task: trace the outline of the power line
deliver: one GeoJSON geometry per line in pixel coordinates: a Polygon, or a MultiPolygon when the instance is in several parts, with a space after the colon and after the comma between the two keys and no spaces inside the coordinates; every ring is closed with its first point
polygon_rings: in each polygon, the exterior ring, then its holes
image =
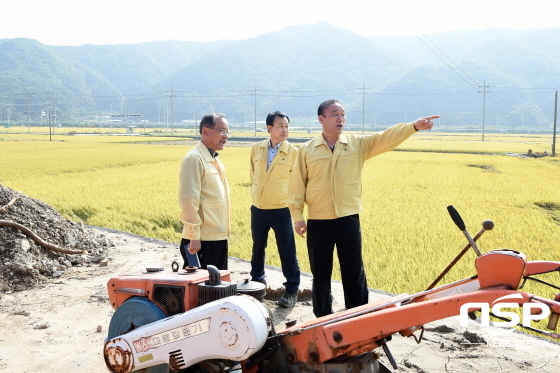
{"type": "MultiPolygon", "coordinates": [[[[486,93],[489,93],[486,90],[489,86],[486,85],[485,80],[482,87],[481,85],[483,96],[483,104],[482,123],[482,141],[484,141],[485,119],[485,107],[486,97],[486,93]]],[[[481,93],[480,90],[479,93],[481,93]]]]}
{"type": "MultiPolygon", "coordinates": [[[[446,55],[426,34],[422,35],[442,54],[458,69],[467,77],[476,84],[479,84],[463,70],[446,55]]],[[[420,41],[435,55],[448,67],[463,80],[472,87],[470,83],[459,74],[448,64],[435,53],[421,38],[417,36],[420,41]]],[[[502,101],[511,106],[515,106],[513,104],[506,101],[496,96],[495,98],[502,101]]],[[[505,105],[489,97],[490,100],[496,103],[505,107],[505,105]]],[[[485,92],[488,93],[490,92],[485,92]]]]}
{"type": "Polygon", "coordinates": [[[470,79],[476,84],[478,84],[478,83],[456,64],[434,43],[427,35],[423,34],[424,37],[436,48],[456,67],[465,75],[470,79]]]}
{"type": "MultiPolygon", "coordinates": [[[[271,90],[259,89],[260,96],[275,97],[315,97],[319,94],[324,93],[331,92],[344,95],[362,95],[363,87],[347,88],[332,90],[292,90],[288,91],[280,90],[271,90]]],[[[66,101],[81,102],[85,102],[80,99],[71,99],[67,97],[83,97],[95,99],[94,102],[116,102],[113,100],[96,100],[113,97],[121,101],[123,97],[127,97],[127,102],[144,101],[168,97],[169,91],[163,92],[155,92],[139,94],[107,96],[108,95],[82,95],[57,92],[57,95],[66,101]],[[133,99],[129,99],[129,97],[140,97],[133,99]]],[[[422,95],[426,95],[426,91],[445,91],[440,93],[428,93],[434,95],[465,94],[460,92],[452,92],[464,90],[464,88],[379,88],[374,91],[367,94],[384,95],[392,95],[399,94],[414,95],[416,91],[422,91],[422,95]],[[391,91],[395,91],[412,92],[410,93],[386,93],[391,91]]],[[[230,91],[208,92],[172,90],[175,97],[192,98],[214,98],[241,97],[254,96],[253,89],[241,91],[230,91]],[[180,95],[176,93],[186,93],[186,95],[180,95]],[[236,92],[239,95],[231,95],[236,92]]],[[[30,95],[37,97],[33,102],[40,102],[40,100],[49,100],[50,96],[52,92],[23,92],[21,93],[12,93],[0,95],[4,99],[11,99],[15,101],[24,101],[24,103],[15,103],[12,105],[19,106],[27,105],[27,96],[30,95]]],[[[545,87],[512,87],[496,86],[495,89],[522,90],[556,90],[559,88],[545,87]]],[[[478,93],[478,86],[474,87],[470,87],[476,88],[478,93]]]]}
{"type": "Polygon", "coordinates": [[[468,81],[461,75],[456,71],[445,61],[436,53],[434,52],[432,48],[431,48],[417,35],[416,35],[419,40],[439,59],[452,71],[459,77],[464,81],[470,86],[475,89],[478,90],[478,88],[477,87],[473,85],[468,81]]]}

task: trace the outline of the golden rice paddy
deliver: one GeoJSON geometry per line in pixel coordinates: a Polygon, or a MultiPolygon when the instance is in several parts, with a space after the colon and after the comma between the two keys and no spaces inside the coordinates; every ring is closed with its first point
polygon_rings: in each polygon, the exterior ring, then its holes
{"type": "MultiPolygon", "coordinates": [[[[415,135],[393,151],[367,161],[363,171],[363,211],[361,215],[364,263],[369,286],[393,293],[411,293],[423,290],[447,265],[468,242],[449,217],[446,207],[452,204],[460,212],[472,237],[479,231],[483,220],[492,219],[496,228],[485,233],[479,241],[481,251],[505,248],[522,251],[532,260],[560,260],[560,161],[558,157],[526,158],[505,155],[511,153],[541,152],[550,148],[551,137],[536,135],[486,135],[482,142],[479,134],[450,134],[433,132],[415,135]]],[[[131,136],[79,136],[68,134],[16,133],[0,131],[0,183],[51,205],[69,219],[177,243],[181,240],[177,201],[178,173],[181,159],[195,143],[173,135],[154,134],[131,136]]],[[[251,256],[249,161],[250,147],[229,146],[219,155],[227,169],[233,204],[233,232],[230,243],[230,256],[247,259],[251,256]]],[[[474,254],[471,249],[441,283],[474,275],[474,254]]],[[[302,270],[309,272],[305,240],[297,238],[298,256],[302,270]]],[[[267,253],[267,264],[280,266],[272,232],[267,253]]],[[[336,267],[332,278],[341,278],[336,267]]],[[[550,298],[553,292],[541,294],[550,298]]]]}

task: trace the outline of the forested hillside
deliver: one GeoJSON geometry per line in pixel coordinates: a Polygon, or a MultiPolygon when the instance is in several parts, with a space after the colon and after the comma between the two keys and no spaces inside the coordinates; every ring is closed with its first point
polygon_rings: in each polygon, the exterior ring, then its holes
{"type": "Polygon", "coordinates": [[[125,45],[85,45],[77,47],[51,47],[57,52],[94,70],[103,74],[122,95],[142,93],[175,72],[189,65],[202,56],[214,50],[219,49],[231,43],[227,41],[223,41],[211,43],[168,41],[125,45]]]}
{"type": "Polygon", "coordinates": [[[151,122],[174,121],[198,118],[206,111],[220,111],[239,122],[252,121],[256,111],[259,121],[270,110],[282,110],[303,121],[312,121],[318,102],[334,97],[345,103],[351,123],[383,124],[414,119],[420,115],[442,113],[442,124],[451,127],[478,127],[484,117],[489,126],[520,129],[548,129],[552,127],[555,91],[560,87],[560,28],[523,31],[501,30],[464,31],[409,37],[381,37],[367,38],[325,23],[293,27],[245,40],[202,43],[196,42],[162,41],[129,45],[85,45],[77,47],[48,46],[31,39],[0,39],[0,111],[4,123],[9,114],[12,120],[39,122],[40,113],[56,110],[70,121],[80,122],[96,117],[140,113],[142,118],[151,122]]]}

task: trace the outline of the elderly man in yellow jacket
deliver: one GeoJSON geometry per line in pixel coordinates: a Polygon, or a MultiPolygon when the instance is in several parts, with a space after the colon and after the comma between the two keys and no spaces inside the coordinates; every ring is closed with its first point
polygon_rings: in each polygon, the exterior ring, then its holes
{"type": "Polygon", "coordinates": [[[186,154],[182,162],[179,179],[179,188],[178,199],[181,210],[180,219],[183,225],[182,238],[180,250],[184,260],[184,267],[188,265],[187,253],[198,255],[201,268],[206,268],[209,264],[224,270],[228,268],[228,241],[231,230],[231,219],[230,194],[224,166],[218,157],[218,151],[223,150],[229,135],[229,126],[224,114],[211,113],[204,116],[201,121],[199,127],[201,138],[200,142],[186,154]]]}
{"type": "Polygon", "coordinates": [[[265,261],[265,250],[270,229],[274,231],[282,269],[286,281],[284,285],[285,290],[278,302],[279,306],[288,307],[294,306],[297,300],[300,277],[300,272],[296,254],[296,248],[291,218],[287,203],[289,179],[298,149],[287,141],[290,121],[288,116],[284,113],[277,111],[269,113],[266,119],[267,129],[271,138],[255,143],[251,149],[250,168],[251,192],[252,201],[251,212],[251,226],[253,242],[251,265],[251,277],[253,281],[258,281],[266,284],[264,267],[265,261]]]}
{"type": "Polygon", "coordinates": [[[311,270],[313,275],[312,296],[314,314],[318,317],[332,314],[331,280],[334,249],[336,245],[340,267],[346,308],[352,308],[368,303],[368,293],[366,277],[363,267],[360,219],[362,186],[361,175],[364,162],[371,157],[391,150],[419,130],[430,130],[433,125],[432,120],[440,116],[424,117],[410,123],[401,123],[373,135],[344,135],[345,113],[343,105],[338,100],[329,100],[320,104],[318,111],[318,119],[322,126],[322,133],[300,147],[290,182],[290,199],[289,206],[294,223],[296,233],[303,237],[307,232],[307,244],[311,270]],[[305,203],[308,207],[308,219],[306,224],[303,213],[305,203]]]}

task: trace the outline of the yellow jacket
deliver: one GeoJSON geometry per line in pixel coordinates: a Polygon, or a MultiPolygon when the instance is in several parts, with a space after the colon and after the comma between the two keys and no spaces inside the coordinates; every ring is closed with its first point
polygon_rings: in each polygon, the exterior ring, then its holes
{"type": "Polygon", "coordinates": [[[291,172],[299,149],[286,140],[282,141],[278,152],[274,158],[268,170],[267,169],[267,163],[269,139],[254,143],[251,150],[250,167],[251,195],[252,203],[255,207],[262,209],[277,209],[287,207],[288,188],[291,172]]]}
{"type": "Polygon", "coordinates": [[[288,205],[294,222],[303,221],[304,204],[308,204],[308,219],[333,219],[359,213],[361,209],[362,181],[362,170],[364,162],[368,159],[384,152],[390,151],[416,132],[412,123],[400,123],[382,132],[371,135],[340,135],[332,152],[321,134],[301,146],[295,163],[290,182],[289,192],[290,196],[288,205]]]}
{"type": "Polygon", "coordinates": [[[183,159],[180,171],[178,200],[181,209],[180,220],[183,224],[182,238],[193,240],[214,241],[228,239],[231,231],[230,193],[224,166],[218,157],[213,158],[204,144],[200,141],[195,148],[190,150],[183,159]]]}

